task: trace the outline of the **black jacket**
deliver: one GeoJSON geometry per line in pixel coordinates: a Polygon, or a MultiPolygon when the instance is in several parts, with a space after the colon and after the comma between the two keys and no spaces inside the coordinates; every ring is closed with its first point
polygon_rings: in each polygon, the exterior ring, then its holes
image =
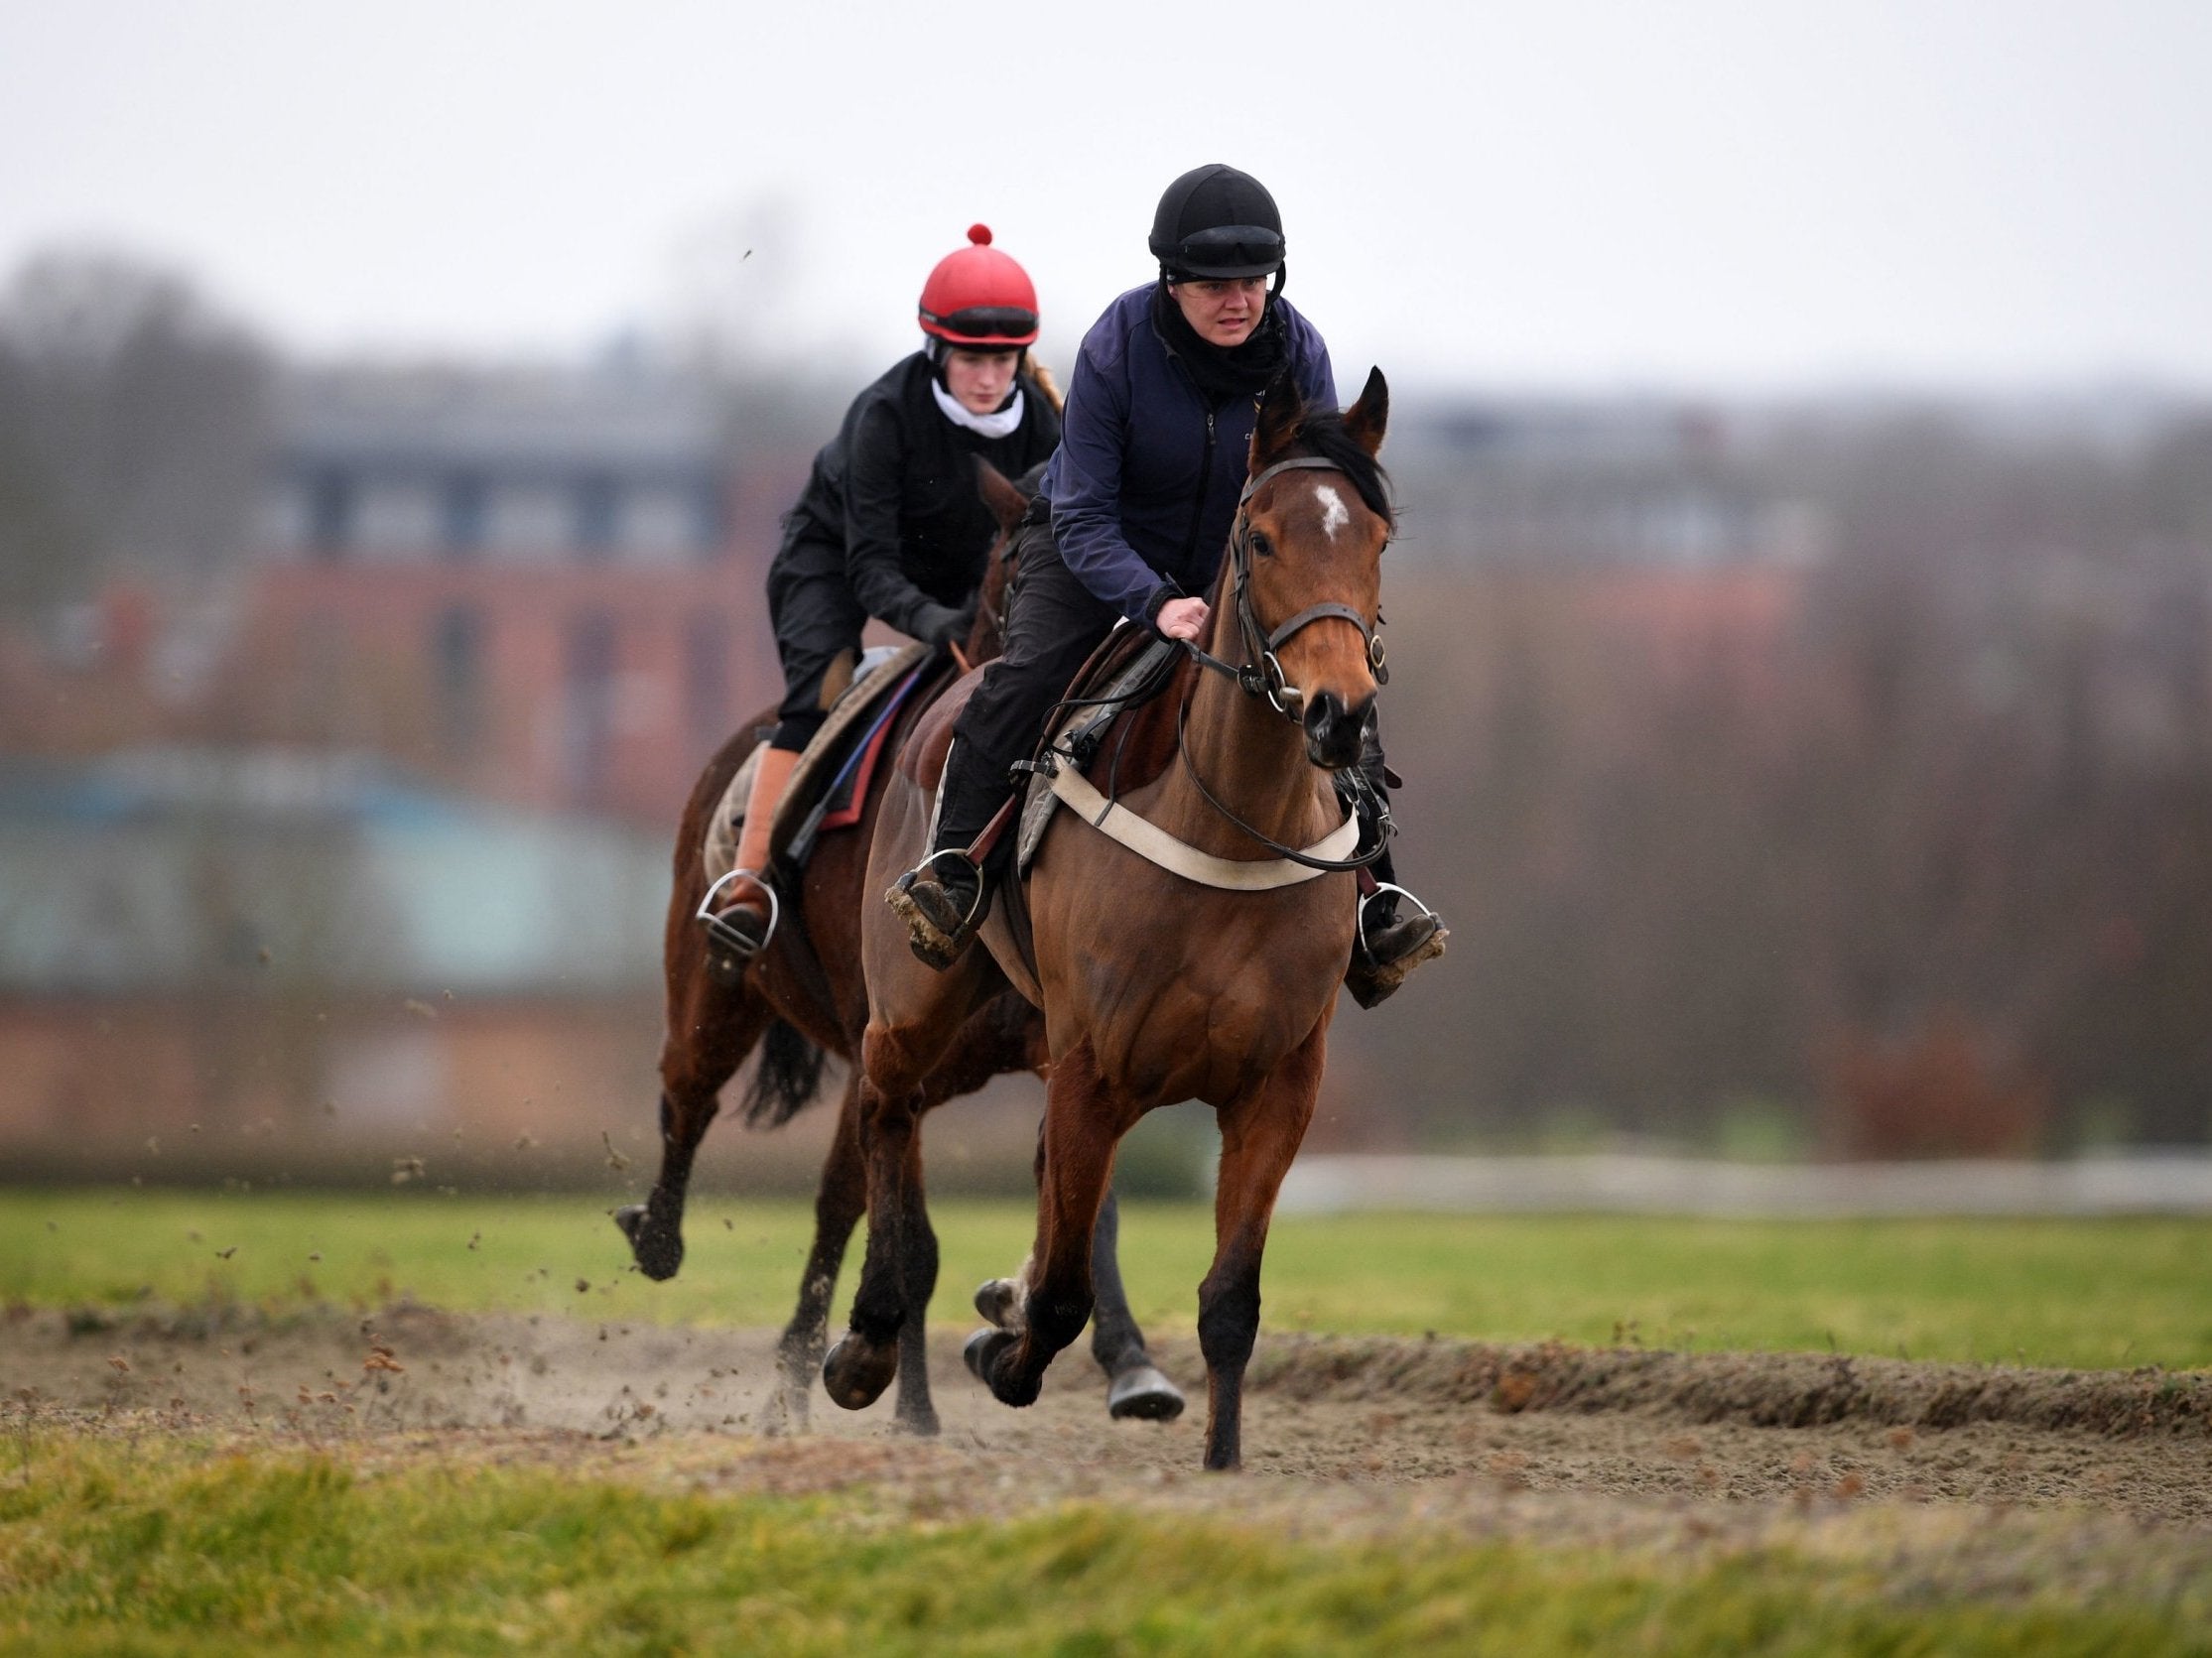
{"type": "Polygon", "coordinates": [[[1012,434],[993,441],[952,423],[931,394],[932,365],[919,350],[895,365],[853,400],[836,437],[817,454],[808,484],[785,521],[786,536],[776,564],[831,568],[840,558],[851,591],[868,614],[913,637],[931,640],[981,581],[985,556],[998,526],[977,493],[976,455],[1012,479],[1052,454],[1060,439],[1060,420],[1029,375],[1019,376],[1024,418],[1012,434]]]}

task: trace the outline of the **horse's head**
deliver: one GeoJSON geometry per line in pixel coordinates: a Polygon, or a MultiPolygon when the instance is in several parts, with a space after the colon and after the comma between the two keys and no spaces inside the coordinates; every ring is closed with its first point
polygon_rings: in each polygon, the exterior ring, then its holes
{"type": "Polygon", "coordinates": [[[1287,379],[1277,380],[1262,400],[1250,447],[1248,480],[1232,542],[1224,596],[1235,613],[1217,620],[1216,629],[1237,628],[1245,665],[1257,669],[1259,686],[1279,709],[1301,723],[1312,762],[1335,771],[1358,762],[1383,671],[1379,637],[1379,559],[1394,523],[1383,473],[1375,460],[1386,427],[1388,394],[1383,375],[1374,369],[1356,404],[1342,414],[1304,407],[1287,379]]]}
{"type": "Polygon", "coordinates": [[[1016,562],[1016,531],[1034,495],[1042,467],[1034,467],[1018,481],[1008,479],[979,455],[976,459],[978,493],[1000,526],[987,555],[974,622],[963,649],[971,666],[993,659],[1002,653],[1006,600],[1016,562]]]}

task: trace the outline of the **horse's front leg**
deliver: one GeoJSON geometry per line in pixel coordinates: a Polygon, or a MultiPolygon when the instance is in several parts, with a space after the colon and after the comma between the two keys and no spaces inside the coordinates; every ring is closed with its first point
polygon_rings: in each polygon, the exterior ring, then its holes
{"type": "Polygon", "coordinates": [[[718,1094],[775,1016],[762,999],[745,988],[725,989],[710,979],[702,959],[671,962],[668,991],[669,1027],[661,1057],[662,1089],[659,1110],[662,1156],[658,1176],[645,1204],[622,1206],[612,1216],[628,1240],[636,1264],[649,1279],[666,1280],[676,1275],[683,1258],[682,1222],[693,1164],[700,1143],[718,1110],[718,1094]]]}
{"type": "Polygon", "coordinates": [[[972,1343],[971,1361],[1001,1402],[1017,1406],[1032,1404],[1041,1390],[1042,1375],[1054,1356],[1077,1339],[1094,1311],[1093,1245],[1118,1140],[1128,1123],[1099,1080],[1088,1043],[1081,1043],[1055,1066],[1048,1084],[1043,1147],[1039,1167],[1038,1225],[1030,1263],[1026,1268],[1015,1332],[990,1331],[972,1343]]]}
{"type": "Polygon", "coordinates": [[[1217,1471],[1240,1467],[1241,1384],[1259,1325],[1261,1261],[1275,1199],[1314,1112],[1325,1051],[1325,1029],[1318,1026],[1308,1040],[1261,1083],[1218,1111],[1223,1139],[1217,1190],[1217,1254],[1200,1288],[1199,1332],[1209,1376],[1209,1419],[1204,1467],[1217,1471]]]}
{"type": "Polygon", "coordinates": [[[874,1402],[889,1385],[899,1369],[901,1332],[910,1316],[919,1320],[924,1310],[907,1307],[908,1274],[902,1257],[909,1242],[908,1212],[919,1192],[909,1194],[908,1183],[918,1172],[919,1091],[912,1088],[890,1093],[863,1072],[859,1085],[860,1144],[866,1175],[868,1239],[846,1334],[828,1351],[821,1370],[829,1397],[843,1408],[858,1410],[874,1402]]]}

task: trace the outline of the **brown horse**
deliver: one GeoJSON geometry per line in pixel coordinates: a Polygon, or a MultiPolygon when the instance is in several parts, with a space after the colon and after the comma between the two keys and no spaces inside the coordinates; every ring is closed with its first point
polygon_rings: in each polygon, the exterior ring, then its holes
{"type": "MultiPolygon", "coordinates": [[[[696,915],[707,885],[701,853],[713,815],[772,711],[744,724],[709,763],[691,794],[676,839],[673,888],[663,937],[667,1029],[660,1063],[662,1163],[647,1203],[615,1213],[641,1271],[657,1281],[675,1276],[683,1257],[682,1219],[695,1152],[719,1108],[719,1092],[756,1045],[763,1054],[746,1103],[749,1126],[778,1127],[814,1096],[827,1053],[853,1061],[868,1011],[859,963],[859,928],[862,903],[868,847],[884,795],[878,781],[856,826],[821,839],[791,906],[813,946],[813,969],[781,938],[735,975],[715,970],[696,915]]],[[[816,1230],[794,1314],[779,1342],[783,1423],[801,1428],[822,1354],[830,1303],[850,1233],[867,1207],[854,1070],[849,1074],[816,1203],[816,1230]]],[[[918,1112],[973,1091],[998,1074],[1045,1068],[1042,1020],[1028,1003],[1012,993],[976,1003],[949,1037],[942,1064],[918,1096],[918,1112]]],[[[1097,1356],[1109,1379],[1108,1409],[1117,1417],[1170,1419],[1182,1410],[1182,1395],[1151,1364],[1122,1289],[1115,1261],[1115,1211],[1110,1199],[1099,1217],[1097,1356]]],[[[916,1434],[938,1431],[928,1386],[923,1318],[937,1271],[936,1239],[917,1204],[900,1234],[904,1294],[917,1313],[903,1334],[897,1423],[916,1434]]],[[[1009,541],[1029,498],[985,466],[980,488],[1002,525],[966,652],[973,662],[997,654],[1011,561],[1009,541]]],[[[928,698],[919,697],[890,734],[895,745],[925,710],[928,698]]],[[[921,1176],[917,1143],[904,1173],[918,1192],[921,1176]]]]}
{"type": "MultiPolygon", "coordinates": [[[[1275,1197],[1316,1105],[1328,1027],[1354,939],[1357,896],[1332,773],[1357,764],[1377,694],[1379,560],[1392,520],[1375,454],[1386,423],[1387,389],[1378,370],[1346,414],[1304,411],[1283,385],[1264,398],[1248,457],[1249,479],[1214,600],[1209,647],[1184,666],[1181,685],[1137,712],[1124,752],[1172,756],[1151,782],[1124,790],[1119,803],[1200,853],[1238,864],[1237,880],[1278,859],[1301,880],[1263,890],[1220,890],[1149,861],[1066,811],[1049,828],[1026,887],[1035,975],[1001,915],[975,949],[939,975],[913,963],[903,928],[884,905],[868,905],[862,931],[870,1013],[862,1047],[860,1103],[871,1215],[900,1216],[920,1196],[907,1177],[916,1118],[966,1022],[1010,980],[1032,988],[1046,1018],[1050,1061],[1035,1248],[1017,1280],[985,1286],[977,1302],[1000,1326],[971,1341],[970,1362],[1003,1403],[1033,1402],[1050,1359],[1076,1338],[1092,1311],[1093,1240],[1119,1139],[1149,1109],[1194,1098],[1214,1105],[1224,1138],[1217,1190],[1217,1256],[1200,1289],[1199,1335],[1209,1373],[1208,1468],[1238,1466],[1241,1379],[1258,1329],[1260,1261],[1275,1197]],[[1334,830],[1334,856],[1315,856],[1334,830]]],[[[824,1362],[832,1399],[853,1407],[877,1396],[897,1372],[905,1323],[918,1315],[896,1225],[871,1233],[849,1331],[824,1362]]],[[[917,782],[902,774],[874,837],[870,882],[878,892],[921,853],[929,804],[917,782]]],[[[927,769],[910,753],[901,773],[927,769]]]]}

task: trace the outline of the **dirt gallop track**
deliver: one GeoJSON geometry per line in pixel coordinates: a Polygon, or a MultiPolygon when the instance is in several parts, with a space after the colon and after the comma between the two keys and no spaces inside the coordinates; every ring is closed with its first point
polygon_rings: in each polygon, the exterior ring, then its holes
{"type": "Polygon", "coordinates": [[[1192,1410],[1172,1425],[1109,1422],[1098,1373],[1080,1349],[1062,1357],[1038,1406],[1018,1413],[996,1405],[963,1371],[950,1331],[933,1355],[942,1437],[924,1442],[894,1432],[887,1404],[846,1416],[816,1394],[807,1430],[793,1434],[776,1407],[771,1334],[443,1314],[401,1307],[377,1315],[90,1317],[19,1312],[0,1325],[0,1393],[11,1411],[97,1430],[102,1424],[343,1445],[369,1456],[499,1457],[720,1488],[804,1491],[869,1484],[891,1514],[996,1515],[1069,1498],[1194,1505],[1337,1531],[1414,1524],[1571,1544],[1752,1546],[1821,1532],[1828,1547],[1981,1580],[1991,1570],[2020,1573],[2022,1592],[2057,1573],[2200,1575],[2212,1569],[2212,1374],[2013,1370],[1802,1355],[1695,1354],[1263,1336],[1246,1410],[1247,1477],[1199,1478],[1204,1373],[1193,1343],[1164,1343],[1162,1365],[1193,1393],[1192,1410]]]}

